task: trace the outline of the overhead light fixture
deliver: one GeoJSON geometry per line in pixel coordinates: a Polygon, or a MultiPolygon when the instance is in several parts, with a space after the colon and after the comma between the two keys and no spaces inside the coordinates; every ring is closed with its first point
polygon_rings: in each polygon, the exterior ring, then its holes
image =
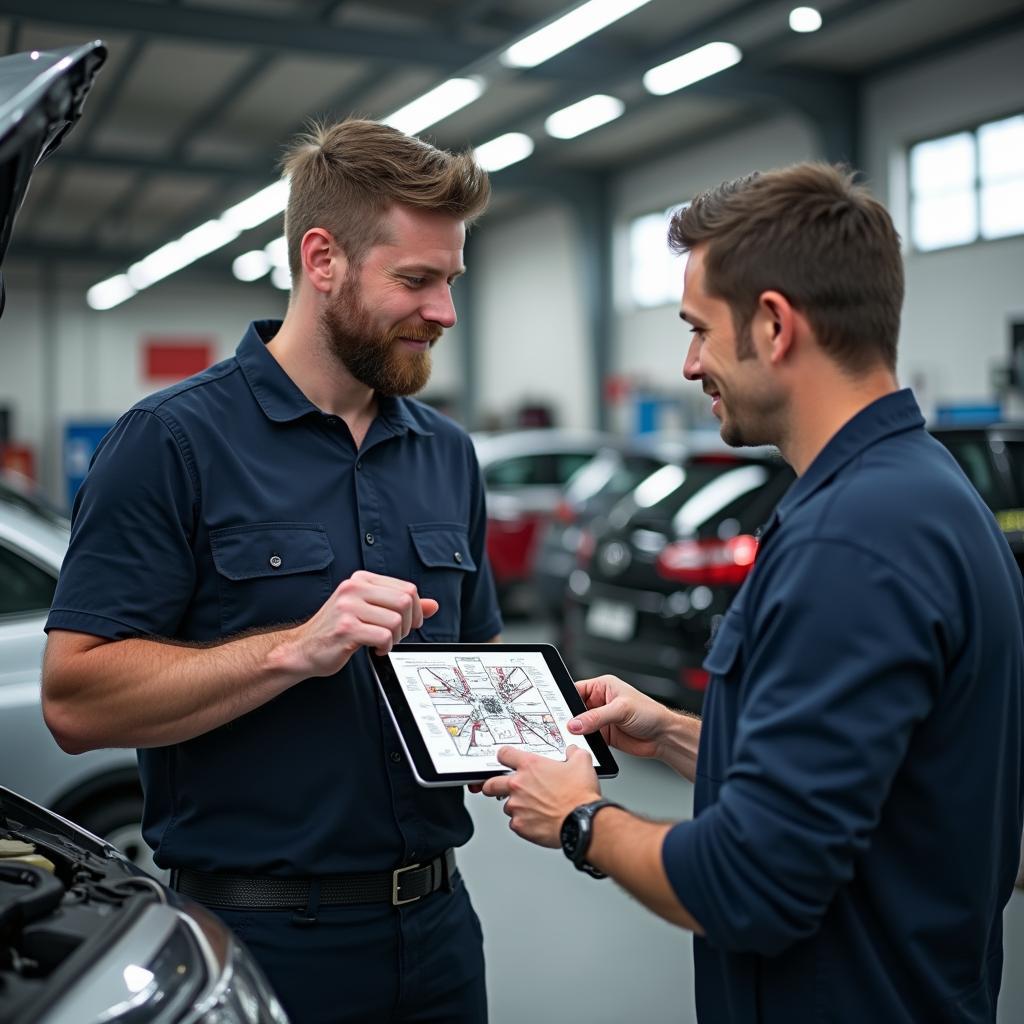
{"type": "Polygon", "coordinates": [[[219,220],[227,226],[242,231],[256,227],[285,210],[287,205],[289,190],[287,179],[283,178],[223,212],[219,220]]]}
{"type": "Polygon", "coordinates": [[[282,290],[290,290],[292,284],[290,271],[287,265],[279,265],[274,267],[271,273],[271,281],[274,286],[282,290]]]}
{"type": "Polygon", "coordinates": [[[724,42],[712,42],[649,70],[643,75],[643,85],[651,94],[666,95],[724,70],[738,63],[742,58],[742,52],[735,45],[724,42]]]}
{"type": "Polygon", "coordinates": [[[500,61],[508,67],[527,68],[535,67],[592,35],[649,2],[651,0],[591,0],[585,3],[515,43],[501,54],[500,61]]]}
{"type": "Polygon", "coordinates": [[[465,78],[451,78],[391,114],[383,123],[409,135],[414,135],[435,124],[473,102],[482,94],[485,88],[485,82],[479,75],[465,78]]]}
{"type": "Polygon", "coordinates": [[[475,160],[485,171],[495,172],[529,157],[534,149],[534,141],[528,134],[512,132],[504,134],[485,143],[475,149],[474,156],[475,160]]]}
{"type": "Polygon", "coordinates": [[[91,308],[99,310],[109,309],[131,298],[140,291],[171,275],[237,238],[243,231],[251,229],[280,214],[286,207],[288,195],[288,180],[282,179],[229,208],[220,217],[206,222],[177,239],[167,243],[128,268],[127,272],[102,281],[88,290],[86,300],[91,308]]]}
{"type": "Polygon", "coordinates": [[[619,117],[624,111],[623,101],[608,95],[596,94],[553,113],[545,120],[545,129],[550,136],[562,139],[571,139],[594,129],[619,117]]]}
{"type": "Polygon", "coordinates": [[[271,261],[265,250],[251,250],[237,257],[232,264],[232,272],[236,279],[243,282],[251,282],[259,279],[266,275],[271,268],[271,261]]]}
{"type": "Polygon", "coordinates": [[[789,13],[789,26],[794,32],[803,33],[809,33],[817,31],[822,26],[822,17],[819,11],[812,7],[796,7],[789,13]]]}
{"type": "Polygon", "coordinates": [[[104,310],[112,308],[132,297],[137,293],[137,289],[130,282],[127,275],[122,273],[104,280],[89,288],[86,295],[87,305],[96,310],[104,310]]]}

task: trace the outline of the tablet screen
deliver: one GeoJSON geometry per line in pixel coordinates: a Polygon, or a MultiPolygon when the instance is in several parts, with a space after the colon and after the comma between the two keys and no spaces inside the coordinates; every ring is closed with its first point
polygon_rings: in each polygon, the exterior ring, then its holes
{"type": "Polygon", "coordinates": [[[584,738],[571,735],[564,726],[574,716],[540,651],[512,652],[498,647],[491,651],[476,651],[470,654],[393,651],[389,657],[436,770],[443,773],[503,770],[494,753],[502,746],[512,746],[563,761],[569,743],[588,751],[595,766],[599,763],[584,738]]]}
{"type": "Polygon", "coordinates": [[[557,650],[548,644],[403,643],[383,656],[368,652],[385,702],[419,783],[426,786],[458,785],[482,780],[509,770],[496,759],[497,749],[506,746],[563,761],[571,745],[586,751],[601,778],[615,777],[619,768],[599,732],[583,737],[571,735],[566,728],[568,721],[586,709],[557,650]]]}

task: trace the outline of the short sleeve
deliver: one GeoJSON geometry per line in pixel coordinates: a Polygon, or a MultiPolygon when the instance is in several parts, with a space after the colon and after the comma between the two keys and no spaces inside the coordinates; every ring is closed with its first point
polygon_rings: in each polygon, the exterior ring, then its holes
{"type": "Polygon", "coordinates": [[[197,499],[196,486],[180,429],[154,412],[136,408],[123,416],[101,442],[74,504],[70,545],[64,560],[46,628],[78,631],[116,640],[134,636],[174,636],[192,594],[196,570],[191,545],[197,499]]]}
{"type": "Polygon", "coordinates": [[[715,802],[694,820],[674,827],[663,844],[663,864],[678,897],[704,928],[711,943],[723,949],[772,955],[816,931],[838,888],[853,878],[855,859],[869,847],[893,781],[905,757],[915,729],[932,709],[943,674],[945,625],[941,612],[896,570],[872,553],[839,541],[808,541],[777,558],[747,598],[744,631],[748,639],[740,676],[720,683],[744,687],[730,765],[715,802]]]}
{"type": "Polygon", "coordinates": [[[493,576],[486,550],[487,513],[484,489],[475,452],[467,438],[468,484],[471,496],[469,530],[470,551],[478,570],[467,574],[462,586],[460,642],[480,642],[489,640],[501,633],[502,623],[493,576]]]}

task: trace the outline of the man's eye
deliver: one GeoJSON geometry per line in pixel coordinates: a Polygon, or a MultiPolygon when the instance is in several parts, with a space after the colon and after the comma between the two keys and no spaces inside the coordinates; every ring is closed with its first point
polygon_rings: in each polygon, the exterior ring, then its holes
{"type": "Polygon", "coordinates": [[[408,276],[404,276],[403,279],[410,287],[419,287],[423,285],[426,279],[424,277],[408,276]]]}

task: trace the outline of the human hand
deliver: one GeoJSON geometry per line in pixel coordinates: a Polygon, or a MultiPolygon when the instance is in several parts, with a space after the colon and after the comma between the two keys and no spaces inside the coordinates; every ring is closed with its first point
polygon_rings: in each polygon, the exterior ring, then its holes
{"type": "Polygon", "coordinates": [[[414,584],[403,580],[359,570],[339,585],[329,599],[307,622],[295,628],[290,646],[297,670],[307,676],[327,676],[339,671],[361,646],[372,647],[377,654],[385,654],[413,630],[421,627],[425,619],[435,614],[440,606],[434,599],[420,597],[414,584]]]}
{"type": "Polygon", "coordinates": [[[487,780],[482,787],[483,794],[505,800],[503,812],[511,818],[509,826],[516,834],[538,845],[554,848],[560,845],[561,826],[568,813],[576,807],[600,798],[601,792],[590,754],[579,747],[568,746],[565,761],[557,761],[544,756],[505,746],[499,749],[496,756],[499,762],[514,770],[513,774],[498,776],[487,780]]]}
{"type": "Polygon", "coordinates": [[[573,719],[567,725],[569,732],[578,735],[585,735],[599,730],[608,745],[632,755],[649,758],[658,757],[658,743],[670,719],[670,713],[663,706],[615,676],[604,675],[599,677],[576,682],[576,687],[589,710],[573,719]]]}

